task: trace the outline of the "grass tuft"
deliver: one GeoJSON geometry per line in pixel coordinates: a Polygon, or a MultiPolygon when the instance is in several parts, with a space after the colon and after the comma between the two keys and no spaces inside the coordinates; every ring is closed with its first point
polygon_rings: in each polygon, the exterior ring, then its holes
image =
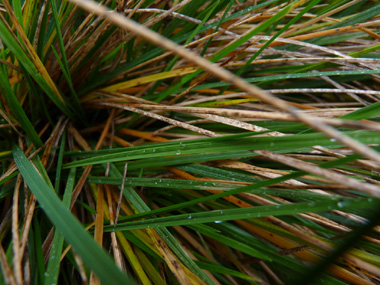
{"type": "Polygon", "coordinates": [[[303,284],[307,282],[335,284],[378,284],[380,279],[380,241],[379,237],[380,195],[380,124],[378,108],[380,95],[378,85],[380,69],[379,5],[376,1],[340,0],[330,1],[172,0],[102,1],[85,0],[39,1],[0,0],[0,284],[101,284],[303,284]]]}

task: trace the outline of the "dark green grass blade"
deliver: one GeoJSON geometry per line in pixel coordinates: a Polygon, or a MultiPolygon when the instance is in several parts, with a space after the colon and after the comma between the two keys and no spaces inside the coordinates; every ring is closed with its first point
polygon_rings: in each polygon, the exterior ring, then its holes
{"type": "Polygon", "coordinates": [[[14,145],[13,150],[14,160],[21,174],[31,190],[36,197],[41,207],[57,229],[61,232],[65,239],[74,249],[83,260],[86,265],[106,284],[134,284],[133,280],[125,274],[121,272],[111,259],[99,246],[93,239],[88,232],[86,232],[78,221],[58,198],[53,189],[49,187],[26,157],[22,151],[18,146],[14,145]]]}
{"type": "MultiPolygon", "coordinates": [[[[129,169],[163,166],[221,159],[256,156],[250,150],[264,149],[283,153],[310,150],[310,146],[319,145],[327,148],[336,147],[342,145],[319,133],[313,133],[309,134],[304,134],[287,136],[243,138],[230,141],[227,135],[224,141],[209,140],[209,142],[204,142],[190,141],[185,144],[177,143],[167,143],[153,144],[141,147],[133,147],[126,149],[121,149],[109,154],[104,154],[104,152],[92,152],[94,157],[85,158],[81,160],[70,162],[64,165],[63,169],[110,162],[128,161],[141,159],[140,161],[132,162],[128,166],[129,169]]],[[[380,143],[380,137],[369,131],[352,131],[344,133],[364,143],[369,144],[380,143]]]]}
{"type": "Polygon", "coordinates": [[[43,222],[37,220],[39,219],[35,219],[33,220],[33,224],[34,232],[33,230],[34,238],[33,240],[34,242],[35,257],[36,263],[36,269],[37,269],[35,273],[36,275],[37,283],[41,283],[44,281],[45,277],[44,275],[45,271],[45,267],[43,255],[42,244],[41,235],[42,237],[41,231],[41,227],[43,223],[43,222]]]}
{"type": "Polygon", "coordinates": [[[358,23],[363,23],[369,19],[379,14],[380,4],[376,5],[374,5],[374,6],[359,13],[358,13],[352,17],[350,17],[346,20],[340,22],[336,24],[329,27],[329,29],[331,29],[348,26],[350,25],[354,25],[358,23]]]}
{"type": "Polygon", "coordinates": [[[238,271],[232,270],[215,263],[208,263],[200,261],[196,261],[196,264],[202,268],[211,272],[218,273],[226,274],[244,279],[251,281],[254,281],[255,279],[254,277],[247,275],[238,271]]]}
{"type": "Polygon", "coordinates": [[[3,69],[4,66],[0,66],[0,90],[2,94],[5,98],[12,112],[15,117],[20,123],[22,128],[36,147],[38,148],[42,146],[42,142],[25,112],[12,89],[8,79],[7,71],[3,69]]]}
{"type": "MultiPolygon", "coordinates": [[[[342,71],[331,71],[311,72],[289,73],[277,75],[262,76],[258,76],[251,78],[245,78],[246,81],[250,83],[259,83],[277,81],[292,79],[301,78],[310,78],[322,76],[345,76],[354,75],[359,76],[357,75],[379,74],[380,70],[344,70],[342,71]]],[[[209,88],[214,88],[228,86],[232,84],[225,82],[217,82],[215,83],[211,83],[200,85],[194,88],[193,91],[209,88]]],[[[182,92],[186,89],[182,88],[175,92],[182,92]]]]}
{"type": "MultiPolygon", "coordinates": [[[[62,165],[63,161],[64,152],[66,137],[66,131],[64,131],[62,135],[60,146],[60,148],[57,163],[56,171],[55,186],[55,190],[58,196],[59,192],[59,188],[61,180],[62,165]]],[[[69,176],[70,178],[70,175],[69,176]]]]}
{"type": "MultiPolygon", "coordinates": [[[[132,178],[128,177],[125,181],[125,185],[134,186],[155,187],[159,188],[174,189],[181,189],[206,190],[220,190],[224,191],[229,190],[236,188],[235,184],[224,183],[203,181],[196,181],[176,179],[143,178],[137,177],[132,178]]],[[[100,184],[106,184],[122,186],[122,178],[108,177],[97,176],[95,177],[92,176],[88,178],[89,182],[100,184]]]]}
{"type": "Polygon", "coordinates": [[[200,227],[194,227],[194,229],[198,232],[210,237],[214,240],[215,240],[229,247],[233,248],[253,257],[259,258],[263,260],[270,261],[272,261],[271,257],[270,257],[263,251],[254,244],[248,244],[244,242],[237,241],[237,240],[226,236],[221,233],[218,233],[211,230],[208,230],[207,227],[202,226],[200,227]]]}
{"type": "Polygon", "coordinates": [[[63,41],[60,24],[59,21],[57,9],[55,1],[51,1],[54,22],[57,33],[57,36],[60,49],[62,57],[62,62],[60,62],[60,58],[58,56],[57,59],[61,66],[62,71],[69,85],[73,98],[74,103],[77,109],[78,114],[82,120],[84,119],[83,115],[84,113],[83,109],[79,101],[77,94],[74,89],[72,81],[69,67],[67,59],[63,41]]]}
{"type": "MultiPolygon", "coordinates": [[[[45,275],[45,285],[53,284],[57,284],[60,266],[60,262],[63,245],[64,240],[64,236],[57,230],[54,235],[50,256],[47,268],[45,275]]],[[[70,172],[66,187],[66,188],[62,203],[68,208],[69,208],[71,200],[73,187],[75,182],[75,178],[76,168],[71,168],[70,172]]]]}
{"type": "Polygon", "coordinates": [[[117,231],[162,227],[178,225],[187,225],[203,223],[216,223],[229,220],[241,219],[258,218],[275,215],[276,216],[289,215],[307,212],[320,212],[329,211],[335,209],[342,209],[351,207],[360,208],[370,207],[373,202],[371,198],[349,199],[345,198],[337,201],[327,201],[317,202],[299,203],[278,205],[262,206],[236,209],[218,210],[185,214],[160,218],[155,218],[134,222],[123,223],[113,226],[107,226],[103,229],[106,231],[117,231]]]}

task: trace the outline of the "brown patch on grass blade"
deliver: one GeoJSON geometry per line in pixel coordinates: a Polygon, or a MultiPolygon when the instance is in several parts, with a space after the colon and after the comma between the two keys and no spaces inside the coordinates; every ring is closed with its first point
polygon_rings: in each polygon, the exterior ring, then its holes
{"type": "MultiPolygon", "coordinates": [[[[120,269],[125,270],[125,266],[124,261],[122,257],[121,249],[116,236],[116,234],[114,231],[110,233],[111,235],[111,241],[113,254],[115,262],[120,269]]],[[[108,208],[110,224],[113,225],[115,224],[115,216],[114,201],[112,197],[111,193],[113,190],[109,185],[105,185],[107,200],[108,204],[108,208]]],[[[128,247],[131,251],[129,244],[128,247]]]]}
{"type": "MultiPolygon", "coordinates": [[[[230,118],[238,118],[262,120],[297,121],[298,119],[289,114],[281,112],[248,111],[246,110],[219,108],[172,106],[159,105],[133,104],[132,106],[144,109],[179,112],[197,115],[200,114],[206,114],[222,116],[230,118]]],[[[380,124],[375,122],[365,121],[362,122],[345,120],[334,118],[328,118],[331,116],[337,116],[349,113],[351,110],[328,110],[320,109],[322,110],[300,111],[298,112],[299,116],[306,117],[308,121],[311,117],[315,122],[315,124],[322,125],[328,124],[334,126],[345,127],[349,127],[372,130],[376,131],[380,131],[380,124]],[[309,112],[313,112],[319,116],[310,116],[309,112]]]]}
{"type": "Polygon", "coordinates": [[[103,106],[110,106],[110,107],[123,109],[129,111],[153,118],[170,124],[179,127],[190,130],[197,133],[210,137],[214,137],[217,136],[214,132],[190,125],[186,123],[175,120],[155,113],[146,111],[132,107],[122,104],[116,104],[104,102],[101,102],[94,105],[103,106]]]}
{"type": "Polygon", "coordinates": [[[206,284],[202,281],[181,263],[168,247],[168,246],[163,240],[157,233],[156,231],[149,229],[146,230],[152,239],[155,246],[159,253],[178,280],[180,284],[190,285],[191,284],[206,284]]]}
{"type": "Polygon", "coordinates": [[[10,266],[8,262],[6,254],[2,245],[0,241],[0,263],[2,271],[5,281],[6,285],[15,285],[17,284],[15,278],[13,274],[10,266]]]}

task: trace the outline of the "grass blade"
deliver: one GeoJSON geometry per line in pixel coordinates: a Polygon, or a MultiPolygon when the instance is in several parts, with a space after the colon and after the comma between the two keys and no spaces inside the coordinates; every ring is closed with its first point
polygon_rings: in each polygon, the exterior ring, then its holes
{"type": "Polygon", "coordinates": [[[119,270],[111,259],[99,246],[77,220],[56,196],[53,189],[49,187],[26,157],[18,146],[14,146],[13,149],[14,160],[21,174],[43,209],[52,222],[65,238],[65,239],[75,250],[80,256],[88,267],[94,271],[103,282],[110,282],[113,284],[121,284],[127,281],[130,284],[134,284],[133,280],[119,270]]]}
{"type": "Polygon", "coordinates": [[[230,220],[241,219],[257,218],[269,216],[275,212],[276,216],[289,215],[305,212],[321,212],[336,209],[340,209],[351,206],[354,202],[356,207],[361,208],[365,208],[375,201],[370,199],[364,198],[359,200],[345,199],[341,199],[337,201],[330,201],[301,203],[266,206],[260,206],[248,208],[221,210],[217,210],[205,212],[185,214],[160,218],[149,219],[136,222],[121,223],[113,226],[107,226],[103,229],[106,231],[119,231],[170,226],[181,225],[189,225],[203,223],[216,223],[230,220]]]}

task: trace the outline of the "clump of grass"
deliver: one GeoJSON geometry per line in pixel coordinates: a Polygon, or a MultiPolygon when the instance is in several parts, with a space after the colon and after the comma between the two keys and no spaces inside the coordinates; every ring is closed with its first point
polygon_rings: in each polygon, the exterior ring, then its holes
{"type": "Polygon", "coordinates": [[[378,13],[380,4],[375,1],[241,1],[229,0],[207,1],[92,1],[88,0],[36,1],[2,0],[0,6],[0,123],[1,149],[0,206],[0,282],[6,284],[104,283],[181,284],[300,284],[307,282],[338,284],[373,284],[380,281],[379,200],[380,141],[378,112],[380,93],[377,89],[380,71],[378,13]]]}

